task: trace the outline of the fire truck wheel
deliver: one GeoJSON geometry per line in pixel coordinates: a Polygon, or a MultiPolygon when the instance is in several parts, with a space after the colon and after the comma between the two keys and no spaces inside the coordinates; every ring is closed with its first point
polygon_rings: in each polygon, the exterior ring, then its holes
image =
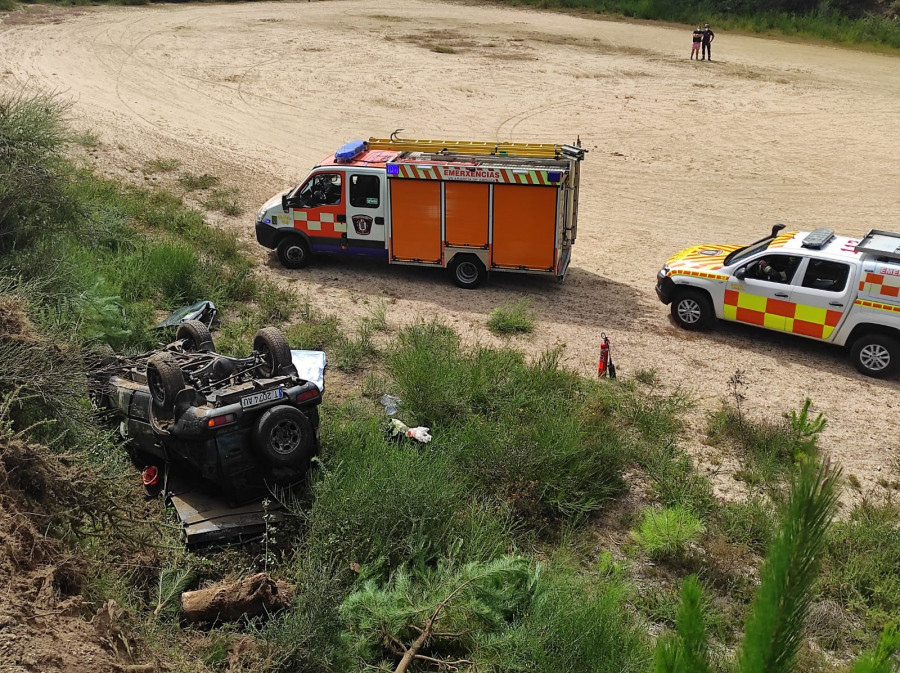
{"type": "Polygon", "coordinates": [[[296,236],[289,236],[281,240],[277,247],[277,254],[280,262],[285,268],[292,269],[300,269],[306,267],[309,262],[311,254],[307,243],[302,237],[296,236]]]}
{"type": "Polygon", "coordinates": [[[184,350],[188,352],[209,352],[214,351],[214,345],[210,331],[205,324],[197,320],[190,320],[179,325],[176,331],[176,340],[185,340],[183,346],[184,350]]]}
{"type": "Polygon", "coordinates": [[[315,433],[305,414],[297,408],[286,405],[279,405],[266,411],[259,420],[254,431],[254,445],[268,463],[273,467],[302,467],[310,461],[315,452],[315,433]]]}
{"type": "Polygon", "coordinates": [[[711,301],[706,293],[696,290],[686,290],[677,294],[671,305],[671,314],[678,325],[687,330],[702,330],[711,328],[715,320],[715,315],[711,301]]]}
{"type": "Polygon", "coordinates": [[[292,359],[289,344],[281,331],[274,327],[267,327],[259,330],[254,337],[253,349],[262,356],[263,362],[257,369],[261,377],[269,377],[277,375],[282,369],[292,363],[292,359]]]}
{"type": "Polygon", "coordinates": [[[482,262],[476,257],[470,255],[466,255],[461,258],[457,257],[454,261],[451,267],[451,271],[455,284],[459,287],[466,289],[473,289],[479,287],[486,279],[486,271],[482,262]]]}
{"type": "Polygon", "coordinates": [[[852,360],[858,371],[866,375],[877,378],[883,378],[891,375],[897,371],[900,366],[900,341],[893,337],[882,334],[867,334],[857,339],[853,344],[851,350],[852,360]]]}
{"type": "Polygon", "coordinates": [[[174,409],[175,397],[185,387],[184,374],[170,353],[162,352],[151,357],[148,362],[146,375],[148,387],[153,401],[157,408],[164,412],[169,412],[174,409]]]}

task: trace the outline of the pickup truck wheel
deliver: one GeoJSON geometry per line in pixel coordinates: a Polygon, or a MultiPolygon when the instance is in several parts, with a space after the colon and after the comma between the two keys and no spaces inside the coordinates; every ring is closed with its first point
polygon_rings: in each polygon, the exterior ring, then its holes
{"type": "Polygon", "coordinates": [[[292,269],[301,269],[308,265],[311,255],[308,245],[305,240],[301,237],[295,235],[286,237],[280,241],[277,247],[277,254],[280,262],[285,268],[292,269]]]}
{"type": "Polygon", "coordinates": [[[169,412],[174,409],[175,397],[185,387],[184,374],[171,354],[164,352],[152,356],[148,361],[146,374],[148,387],[154,404],[162,411],[169,412]]]}
{"type": "Polygon", "coordinates": [[[897,339],[887,335],[879,334],[869,334],[861,337],[854,342],[851,349],[851,356],[854,364],[860,373],[877,378],[883,378],[891,375],[897,371],[900,366],[900,343],[897,339]]]}
{"type": "Polygon", "coordinates": [[[483,283],[486,278],[487,273],[483,263],[476,257],[467,255],[452,264],[451,271],[454,282],[457,286],[466,289],[473,289],[478,287],[483,283]]]}
{"type": "Polygon", "coordinates": [[[210,352],[214,351],[214,345],[210,331],[205,324],[197,320],[191,320],[180,324],[176,331],[176,340],[184,340],[183,349],[188,352],[210,352]]]}
{"type": "Polygon", "coordinates": [[[263,362],[257,369],[261,377],[269,377],[277,375],[282,369],[292,363],[292,359],[289,344],[281,331],[274,327],[265,327],[256,333],[253,343],[253,349],[262,356],[263,362]]]}
{"type": "Polygon", "coordinates": [[[294,406],[280,405],[266,411],[259,420],[254,431],[254,444],[265,460],[273,467],[288,467],[301,468],[306,467],[314,454],[316,446],[315,433],[306,415],[294,406]]]}
{"type": "Polygon", "coordinates": [[[696,290],[686,290],[677,294],[671,304],[671,314],[677,324],[686,330],[700,330],[709,329],[715,321],[715,315],[711,301],[706,293],[696,290]]]}

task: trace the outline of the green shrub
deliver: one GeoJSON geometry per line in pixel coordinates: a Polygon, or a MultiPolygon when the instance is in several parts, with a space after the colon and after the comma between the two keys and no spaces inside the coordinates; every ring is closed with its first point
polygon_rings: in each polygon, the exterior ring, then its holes
{"type": "Polygon", "coordinates": [[[219,211],[228,216],[237,216],[243,213],[244,209],[240,202],[240,195],[238,190],[232,189],[212,189],[208,198],[203,202],[203,206],[211,210],[219,211]]]}
{"type": "Polygon", "coordinates": [[[64,221],[73,216],[72,206],[65,194],[65,175],[67,168],[59,155],[68,133],[62,120],[67,106],[52,95],[27,96],[3,93],[0,97],[0,215],[0,251],[23,245],[35,235],[45,235],[64,228],[64,221]]]}
{"type": "Polygon", "coordinates": [[[531,301],[525,298],[515,302],[511,302],[494,309],[488,318],[487,325],[490,331],[496,334],[531,333],[534,329],[536,320],[536,314],[531,308],[531,301]]]}
{"type": "Polygon", "coordinates": [[[582,673],[616,673],[645,670],[650,662],[649,647],[643,627],[627,607],[630,589],[619,580],[577,573],[565,566],[551,565],[541,572],[531,603],[513,627],[492,637],[481,638],[471,657],[487,670],[519,672],[556,673],[575,671],[582,673]]]}
{"type": "Polygon", "coordinates": [[[176,158],[165,158],[159,157],[146,161],[143,167],[144,173],[151,174],[160,172],[167,173],[178,169],[181,164],[180,160],[176,158]]]}
{"type": "Polygon", "coordinates": [[[595,412],[584,400],[590,399],[596,384],[559,368],[560,349],[546,352],[535,363],[526,363],[522,354],[512,349],[478,348],[466,353],[460,349],[458,337],[451,329],[437,323],[419,324],[400,331],[396,345],[387,356],[387,367],[397,386],[396,394],[403,399],[405,421],[432,427],[435,447],[452,458],[456,466],[475,481],[484,492],[503,497],[520,515],[578,517],[597,508],[625,487],[620,475],[628,455],[625,435],[612,417],[595,412]]]}
{"type": "Polygon", "coordinates": [[[730,542],[744,545],[758,552],[764,552],[767,544],[774,532],[776,511],[772,503],[766,499],[758,496],[753,496],[744,502],[734,502],[726,503],[718,508],[716,516],[718,526],[723,532],[726,538],[730,542]]]}
{"type": "Polygon", "coordinates": [[[205,190],[215,186],[220,182],[219,177],[205,173],[199,175],[188,172],[180,174],[178,180],[179,184],[187,191],[205,190]]]}
{"type": "Polygon", "coordinates": [[[891,500],[876,501],[864,500],[853,508],[848,519],[835,522],[830,529],[822,581],[822,592],[839,603],[844,609],[851,610],[862,616],[870,627],[880,629],[890,622],[900,622],[900,573],[896,570],[900,556],[900,504],[891,500]]]}
{"type": "Polygon", "coordinates": [[[644,511],[639,528],[631,533],[637,543],[652,559],[678,561],[686,556],[689,546],[695,543],[705,530],[703,523],[684,507],[676,506],[659,509],[649,508],[644,511]]]}

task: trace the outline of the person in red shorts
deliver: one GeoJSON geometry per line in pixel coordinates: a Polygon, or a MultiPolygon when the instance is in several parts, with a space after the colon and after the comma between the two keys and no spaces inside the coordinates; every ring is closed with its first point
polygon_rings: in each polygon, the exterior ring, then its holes
{"type": "Polygon", "coordinates": [[[696,57],[698,61],[700,58],[700,51],[703,31],[699,23],[697,27],[693,32],[691,54],[690,59],[692,60],[696,57]]]}

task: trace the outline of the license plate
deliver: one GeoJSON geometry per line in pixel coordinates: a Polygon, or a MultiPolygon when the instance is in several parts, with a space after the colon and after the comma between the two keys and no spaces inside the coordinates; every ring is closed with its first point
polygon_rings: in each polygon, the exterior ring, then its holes
{"type": "Polygon", "coordinates": [[[270,401],[282,398],[283,396],[283,389],[279,388],[274,390],[265,391],[245,396],[241,398],[241,405],[242,409],[246,409],[270,401]]]}

